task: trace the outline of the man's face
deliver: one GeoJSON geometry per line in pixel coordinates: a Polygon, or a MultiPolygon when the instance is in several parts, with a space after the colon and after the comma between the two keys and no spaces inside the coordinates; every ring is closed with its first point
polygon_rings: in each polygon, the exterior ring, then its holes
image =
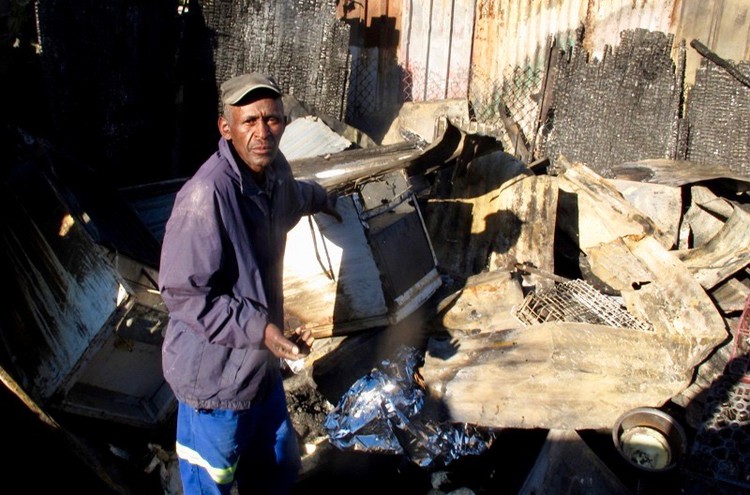
{"type": "Polygon", "coordinates": [[[232,143],[236,151],[242,160],[253,172],[260,173],[274,160],[277,154],[280,141],[285,128],[284,114],[282,100],[261,95],[260,97],[251,98],[237,106],[226,106],[224,115],[220,116],[218,124],[221,135],[232,143]]]}

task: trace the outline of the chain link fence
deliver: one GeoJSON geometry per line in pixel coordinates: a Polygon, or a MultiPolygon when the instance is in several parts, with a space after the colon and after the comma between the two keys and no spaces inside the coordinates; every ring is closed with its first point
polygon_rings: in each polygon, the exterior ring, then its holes
{"type": "Polygon", "coordinates": [[[398,83],[392,82],[393,87],[389,90],[384,89],[384,78],[378,76],[378,60],[364,51],[352,60],[346,111],[346,123],[356,126],[378,114],[408,102],[432,102],[448,99],[467,98],[469,106],[469,116],[467,120],[452,119],[453,124],[468,132],[494,136],[502,142],[507,152],[526,160],[530,160],[539,155],[543,139],[550,130],[551,122],[547,117],[541,115],[541,106],[545,73],[543,69],[530,66],[507,66],[500,78],[473,69],[471,74],[452,73],[450,78],[434,72],[414,70],[410,72],[399,67],[391,76],[399,78],[398,83]],[[466,81],[471,81],[468,89],[466,81]]]}
{"type": "Polygon", "coordinates": [[[345,118],[346,122],[355,125],[363,118],[383,110],[384,103],[378,96],[377,61],[372,61],[367,51],[363,51],[359,56],[353,56],[351,62],[351,69],[349,80],[345,118]]]}
{"type": "Polygon", "coordinates": [[[536,149],[540,143],[538,137],[545,135],[545,127],[551,124],[540,116],[545,73],[542,69],[526,66],[506,66],[500,79],[476,71],[472,74],[469,98],[473,111],[473,121],[495,125],[504,130],[500,136],[507,151],[522,158],[531,160],[537,154],[536,149]]]}

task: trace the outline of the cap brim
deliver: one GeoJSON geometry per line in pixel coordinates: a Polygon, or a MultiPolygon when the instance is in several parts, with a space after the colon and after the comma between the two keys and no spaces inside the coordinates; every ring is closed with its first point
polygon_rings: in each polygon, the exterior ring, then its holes
{"type": "Polygon", "coordinates": [[[249,88],[243,92],[236,96],[226,101],[226,103],[231,105],[235,105],[244,99],[249,95],[254,92],[260,90],[267,90],[271,91],[276,94],[281,95],[281,93],[278,88],[270,85],[262,84],[258,84],[249,88]]]}

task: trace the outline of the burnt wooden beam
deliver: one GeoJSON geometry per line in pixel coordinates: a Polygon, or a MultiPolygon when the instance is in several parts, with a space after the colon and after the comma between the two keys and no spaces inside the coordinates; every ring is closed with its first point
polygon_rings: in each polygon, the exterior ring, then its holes
{"type": "Polygon", "coordinates": [[[721,57],[707,47],[697,39],[693,39],[690,44],[695,49],[703,56],[726,70],[728,73],[746,87],[750,87],[750,78],[749,78],[737,69],[735,65],[729,61],[721,57]]]}

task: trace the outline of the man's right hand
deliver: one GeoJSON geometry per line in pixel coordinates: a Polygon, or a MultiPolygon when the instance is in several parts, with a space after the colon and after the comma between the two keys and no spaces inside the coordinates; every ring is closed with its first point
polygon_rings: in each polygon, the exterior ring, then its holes
{"type": "Polygon", "coordinates": [[[295,332],[300,342],[299,345],[293,341],[285,337],[281,329],[274,324],[269,322],[266,326],[264,333],[264,342],[267,348],[276,356],[280,358],[294,360],[303,357],[300,347],[303,344],[310,348],[314,340],[310,329],[299,328],[295,332]]]}
{"type": "Polygon", "coordinates": [[[267,348],[276,356],[280,358],[293,360],[299,358],[299,348],[295,343],[285,337],[279,327],[274,324],[269,322],[266,326],[264,332],[264,342],[267,348]]]}

